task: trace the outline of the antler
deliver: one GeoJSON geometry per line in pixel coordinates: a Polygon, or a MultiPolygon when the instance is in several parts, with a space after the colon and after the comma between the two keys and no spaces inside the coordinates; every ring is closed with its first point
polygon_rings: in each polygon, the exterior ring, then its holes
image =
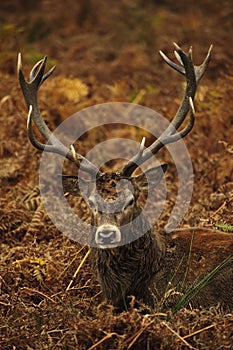
{"type": "Polygon", "coordinates": [[[47,126],[41,115],[37,100],[37,95],[39,88],[46,79],[53,73],[55,66],[53,67],[45,74],[44,73],[47,57],[45,57],[41,60],[36,63],[32,69],[29,76],[29,82],[25,81],[24,75],[22,71],[22,65],[21,54],[19,54],[17,67],[18,71],[19,80],[23,94],[29,110],[27,126],[28,136],[33,146],[42,151],[56,153],[61,155],[65,157],[76,164],[83,171],[89,174],[93,177],[100,173],[97,167],[80,154],[76,153],[73,146],[69,148],[67,147],[57,139],[47,126]],[[36,137],[33,131],[32,125],[32,121],[34,122],[37,128],[43,137],[47,143],[41,143],[36,137]]]}
{"type": "Polygon", "coordinates": [[[167,128],[158,139],[147,148],[142,151],[142,146],[141,144],[139,152],[126,163],[121,172],[123,176],[129,177],[138,167],[161,149],[165,145],[176,141],[186,136],[191,130],[193,128],[195,111],[194,110],[193,101],[196,91],[198,83],[206,70],[211,57],[212,45],[210,47],[207,55],[203,63],[199,66],[194,66],[192,59],[192,47],[187,54],[174,42],[175,49],[174,53],[181,66],[176,64],[172,61],[160,50],[160,54],[167,64],[185,76],[187,81],[186,90],[181,104],[175,116],[167,128]],[[189,111],[190,111],[190,117],[185,127],[181,130],[177,131],[184,121],[189,111]]]}

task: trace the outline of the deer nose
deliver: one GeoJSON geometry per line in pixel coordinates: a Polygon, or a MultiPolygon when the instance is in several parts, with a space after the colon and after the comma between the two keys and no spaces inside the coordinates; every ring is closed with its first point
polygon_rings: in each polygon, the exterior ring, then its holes
{"type": "Polygon", "coordinates": [[[98,246],[105,249],[106,248],[112,248],[117,246],[117,242],[118,244],[121,240],[121,234],[119,228],[113,225],[103,225],[99,227],[98,228],[96,232],[95,239],[98,246]]]}

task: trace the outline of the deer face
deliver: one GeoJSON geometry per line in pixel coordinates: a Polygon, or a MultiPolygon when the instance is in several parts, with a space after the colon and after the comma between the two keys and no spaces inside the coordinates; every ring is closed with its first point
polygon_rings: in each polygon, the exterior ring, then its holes
{"type": "Polygon", "coordinates": [[[135,219],[139,216],[142,210],[138,202],[140,192],[148,190],[148,185],[155,186],[159,183],[168,165],[164,164],[163,165],[153,168],[135,177],[124,177],[119,173],[104,173],[96,178],[96,182],[83,180],[72,177],[63,176],[63,187],[65,191],[77,196],[82,195],[88,203],[92,213],[93,241],[93,245],[97,246],[103,249],[108,248],[113,248],[123,244],[127,239],[126,235],[134,235],[137,230],[133,223],[135,219]]]}

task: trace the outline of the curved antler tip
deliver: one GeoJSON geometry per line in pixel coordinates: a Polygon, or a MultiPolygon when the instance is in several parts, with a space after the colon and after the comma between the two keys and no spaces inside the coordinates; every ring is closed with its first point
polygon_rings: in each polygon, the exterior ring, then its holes
{"type": "Polygon", "coordinates": [[[18,53],[17,66],[17,71],[20,72],[18,71],[22,70],[22,57],[21,53],[18,53]]]}
{"type": "Polygon", "coordinates": [[[164,60],[166,60],[166,55],[162,52],[164,51],[159,50],[159,53],[164,60]]]}
{"type": "Polygon", "coordinates": [[[203,67],[203,71],[201,76],[203,75],[208,65],[211,58],[212,51],[213,47],[213,44],[210,45],[210,46],[207,54],[204,61],[201,66],[203,67]]]}
{"type": "Polygon", "coordinates": [[[142,150],[145,146],[146,137],[145,136],[142,138],[141,145],[142,150]]]}
{"type": "Polygon", "coordinates": [[[32,112],[33,108],[32,105],[29,105],[28,115],[27,124],[27,129],[29,130],[32,120],[32,112]]]}
{"type": "Polygon", "coordinates": [[[176,50],[178,51],[182,51],[182,50],[176,42],[173,42],[173,44],[176,50]]]}
{"type": "Polygon", "coordinates": [[[211,53],[213,49],[213,44],[211,44],[208,51],[208,54],[212,54],[211,53]]]}
{"type": "Polygon", "coordinates": [[[180,55],[175,49],[174,52],[176,58],[179,63],[183,66],[183,63],[180,55]]]}
{"type": "Polygon", "coordinates": [[[45,66],[44,67],[46,66],[47,56],[44,56],[41,60],[36,63],[41,65],[41,67],[45,66]]]}
{"type": "Polygon", "coordinates": [[[73,145],[70,145],[70,149],[72,153],[72,155],[76,155],[74,154],[76,153],[73,145]]]}
{"type": "Polygon", "coordinates": [[[159,50],[159,53],[162,57],[164,54],[162,50],[159,50]]]}
{"type": "Polygon", "coordinates": [[[192,97],[189,97],[189,104],[193,114],[195,114],[195,110],[193,101],[192,97]]]}
{"type": "Polygon", "coordinates": [[[75,149],[73,145],[70,145],[70,148],[73,160],[76,165],[78,165],[79,164],[78,157],[76,153],[75,149]]]}
{"type": "Polygon", "coordinates": [[[51,75],[56,68],[56,65],[55,65],[50,69],[51,73],[51,75]]]}

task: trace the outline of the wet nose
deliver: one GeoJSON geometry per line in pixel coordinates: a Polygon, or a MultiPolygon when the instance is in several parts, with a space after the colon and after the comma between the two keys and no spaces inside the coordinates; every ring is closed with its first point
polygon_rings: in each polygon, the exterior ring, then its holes
{"type": "Polygon", "coordinates": [[[120,230],[115,226],[111,225],[103,225],[99,227],[96,232],[96,242],[100,247],[105,248],[116,246],[116,243],[120,242],[121,238],[120,234],[120,230]]]}
{"type": "Polygon", "coordinates": [[[100,241],[101,239],[103,243],[110,243],[114,241],[116,237],[116,231],[110,230],[105,230],[103,231],[99,231],[98,233],[98,237],[100,241]]]}

